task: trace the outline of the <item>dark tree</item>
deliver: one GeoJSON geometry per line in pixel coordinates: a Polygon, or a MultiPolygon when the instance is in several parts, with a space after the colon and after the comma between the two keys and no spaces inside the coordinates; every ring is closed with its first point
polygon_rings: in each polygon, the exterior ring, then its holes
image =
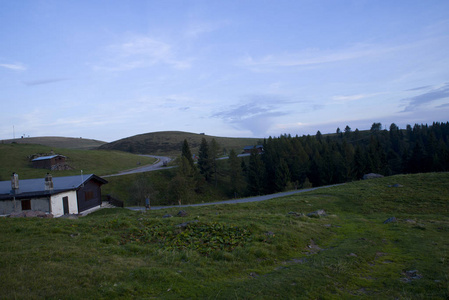
{"type": "Polygon", "coordinates": [[[265,168],[261,158],[256,149],[254,149],[250,154],[248,170],[247,179],[248,177],[248,188],[249,192],[253,195],[258,195],[263,194],[264,190],[264,174],[265,168]]]}
{"type": "Polygon", "coordinates": [[[182,146],[182,157],[185,157],[192,168],[194,168],[194,166],[193,157],[188,143],[186,139],[185,139],[182,146]]]}
{"type": "Polygon", "coordinates": [[[213,172],[213,166],[214,160],[210,155],[210,151],[208,143],[206,139],[202,138],[201,144],[200,144],[198,160],[198,165],[200,173],[201,174],[202,174],[207,182],[211,181],[213,172]]]}
{"type": "Polygon", "coordinates": [[[243,191],[244,185],[243,174],[241,164],[235,151],[232,149],[229,154],[228,164],[229,166],[230,185],[231,191],[233,195],[235,198],[243,191]]]}

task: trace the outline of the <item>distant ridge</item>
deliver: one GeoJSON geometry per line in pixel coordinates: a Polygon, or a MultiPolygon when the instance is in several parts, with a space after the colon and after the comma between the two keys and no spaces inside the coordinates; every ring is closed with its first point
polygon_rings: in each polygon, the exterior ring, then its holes
{"type": "Polygon", "coordinates": [[[211,136],[203,134],[199,134],[179,131],[163,131],[161,132],[157,132],[141,134],[122,139],[109,143],[101,145],[98,149],[107,150],[115,150],[124,151],[132,153],[160,155],[179,155],[181,152],[181,148],[182,142],[186,139],[188,142],[192,153],[197,155],[202,138],[206,138],[209,143],[214,138],[219,145],[221,150],[225,149],[228,151],[232,149],[240,153],[246,145],[255,145],[261,140],[256,138],[232,138],[211,136]]]}
{"type": "Polygon", "coordinates": [[[49,136],[47,137],[34,137],[11,139],[5,140],[1,140],[1,143],[6,144],[14,143],[21,144],[38,144],[42,145],[56,148],[77,149],[81,149],[85,150],[96,149],[107,142],[91,139],[79,138],[61,137],[49,136]]]}

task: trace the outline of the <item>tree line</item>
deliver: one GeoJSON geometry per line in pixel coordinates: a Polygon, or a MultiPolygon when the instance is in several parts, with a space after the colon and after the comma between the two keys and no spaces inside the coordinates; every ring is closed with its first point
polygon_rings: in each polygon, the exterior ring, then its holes
{"type": "Polygon", "coordinates": [[[434,172],[449,171],[449,123],[440,123],[436,122],[431,125],[409,125],[404,129],[400,129],[393,122],[388,129],[382,129],[382,123],[373,123],[369,131],[352,130],[348,125],[343,131],[337,128],[336,133],[323,135],[318,131],[315,136],[292,136],[287,134],[276,137],[270,137],[263,140],[263,150],[261,154],[254,148],[249,157],[239,158],[235,150],[230,150],[228,160],[218,161],[217,159],[221,154],[217,143],[213,140],[209,143],[203,138],[199,151],[197,163],[195,163],[187,141],[183,142],[182,153],[176,173],[170,182],[171,202],[182,204],[183,200],[209,192],[211,188],[220,188],[230,197],[257,195],[279,192],[288,189],[311,187],[340,183],[361,179],[364,174],[377,173],[385,176],[404,173],[434,172]]]}

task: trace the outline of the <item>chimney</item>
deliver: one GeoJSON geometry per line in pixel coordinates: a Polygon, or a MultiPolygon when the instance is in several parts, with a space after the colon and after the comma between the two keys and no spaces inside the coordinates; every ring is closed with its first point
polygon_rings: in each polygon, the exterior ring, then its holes
{"type": "Polygon", "coordinates": [[[18,173],[17,175],[14,171],[11,176],[11,188],[13,193],[17,193],[19,189],[19,180],[18,173]]]}
{"type": "Polygon", "coordinates": [[[48,173],[47,172],[45,179],[45,191],[51,191],[53,190],[53,186],[52,175],[48,173]]]}

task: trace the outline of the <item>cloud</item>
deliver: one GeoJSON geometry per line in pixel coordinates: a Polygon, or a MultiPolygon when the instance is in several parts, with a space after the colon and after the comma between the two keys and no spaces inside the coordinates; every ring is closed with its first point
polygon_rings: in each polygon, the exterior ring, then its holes
{"type": "Polygon", "coordinates": [[[16,71],[23,71],[27,69],[24,65],[20,63],[15,63],[17,64],[0,64],[0,68],[1,67],[16,71]]]}
{"type": "Polygon", "coordinates": [[[287,112],[279,111],[279,107],[283,104],[290,103],[292,102],[280,96],[266,95],[254,95],[249,97],[249,102],[229,108],[229,109],[213,114],[212,117],[219,118],[225,122],[232,125],[237,129],[250,130],[255,137],[264,137],[273,124],[276,117],[287,115],[287,112]]]}
{"type": "Polygon", "coordinates": [[[414,91],[428,89],[432,87],[433,86],[428,85],[427,86],[423,86],[410,89],[405,90],[407,91],[414,91]]]}
{"type": "Polygon", "coordinates": [[[230,24],[229,23],[228,21],[218,21],[216,22],[194,22],[188,25],[187,28],[184,33],[184,36],[188,38],[197,38],[201,36],[202,35],[210,33],[220,29],[230,24]]]}
{"type": "Polygon", "coordinates": [[[145,36],[134,36],[119,44],[112,45],[107,48],[106,62],[103,65],[95,66],[96,69],[114,71],[123,71],[154,66],[157,64],[164,64],[177,69],[185,69],[191,67],[191,60],[183,60],[177,58],[172,46],[164,42],[145,36]]]}
{"type": "Polygon", "coordinates": [[[410,98],[404,99],[409,102],[407,106],[405,107],[404,112],[414,111],[415,110],[426,104],[449,97],[449,81],[441,86],[433,89],[425,93],[410,98]]]}
{"type": "Polygon", "coordinates": [[[382,94],[383,93],[373,93],[371,94],[359,94],[343,96],[344,95],[338,96],[334,96],[333,95],[332,100],[339,102],[347,102],[359,100],[363,99],[368,98],[382,94]]]}
{"type": "Polygon", "coordinates": [[[240,62],[245,66],[250,67],[263,67],[268,68],[287,67],[310,66],[356,59],[372,56],[373,57],[383,55],[389,52],[400,50],[408,46],[390,46],[364,45],[360,44],[345,49],[333,50],[309,49],[296,53],[284,53],[280,55],[267,55],[264,57],[258,59],[248,56],[240,62]]]}
{"type": "Polygon", "coordinates": [[[63,81],[70,80],[67,78],[56,78],[52,79],[46,79],[40,80],[24,81],[23,83],[28,86],[40,85],[45,84],[53,83],[63,81]]]}

